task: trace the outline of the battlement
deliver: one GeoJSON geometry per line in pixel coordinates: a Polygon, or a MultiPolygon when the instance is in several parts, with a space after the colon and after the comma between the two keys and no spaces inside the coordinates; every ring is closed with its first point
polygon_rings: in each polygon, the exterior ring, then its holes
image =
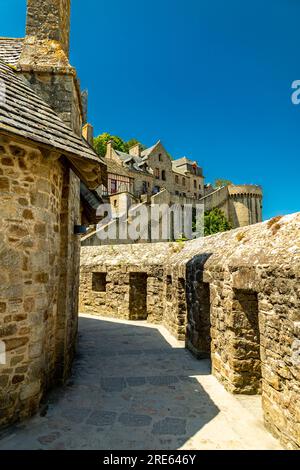
{"type": "Polygon", "coordinates": [[[257,196],[262,198],[263,196],[263,190],[261,186],[257,185],[249,185],[245,184],[247,185],[229,185],[228,187],[228,191],[230,196],[239,195],[248,195],[252,197],[253,197],[257,196]]]}

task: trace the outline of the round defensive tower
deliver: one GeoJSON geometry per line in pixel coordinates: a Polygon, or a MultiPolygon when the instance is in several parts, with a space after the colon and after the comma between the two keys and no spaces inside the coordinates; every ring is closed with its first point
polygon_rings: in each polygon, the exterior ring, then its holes
{"type": "Polygon", "coordinates": [[[228,186],[229,198],[229,219],[234,227],[239,227],[257,223],[262,221],[262,202],[263,194],[261,186],[253,185],[231,185],[228,186]]]}

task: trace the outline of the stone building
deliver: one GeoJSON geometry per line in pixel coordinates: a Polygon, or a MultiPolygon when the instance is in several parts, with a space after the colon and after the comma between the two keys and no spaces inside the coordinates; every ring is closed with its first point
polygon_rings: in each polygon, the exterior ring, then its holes
{"type": "Polygon", "coordinates": [[[27,0],[26,38],[22,39],[0,38],[0,212],[0,330],[1,352],[5,349],[5,360],[0,365],[0,425],[28,416],[36,410],[45,391],[54,383],[66,379],[71,365],[77,332],[78,288],[79,274],[80,241],[75,228],[81,225],[80,180],[88,192],[106,181],[105,166],[90,146],[82,137],[82,110],[80,89],[75,71],[69,63],[70,0],[27,0]]]}
{"type": "Polygon", "coordinates": [[[299,423],[300,419],[300,270],[300,213],[283,217],[278,217],[266,222],[183,243],[160,243],[153,245],[138,245],[82,248],[80,310],[94,314],[108,315],[128,319],[146,319],[150,322],[161,323],[177,338],[186,341],[186,345],[199,359],[211,357],[213,373],[230,392],[242,394],[261,394],[265,423],[287,448],[300,449],[299,423]]]}
{"type": "Polygon", "coordinates": [[[113,170],[109,172],[108,180],[109,184],[109,188],[102,188],[104,193],[109,195],[124,191],[124,185],[118,183],[121,168],[126,168],[132,178],[132,184],[127,186],[127,190],[132,192],[136,196],[157,194],[161,190],[165,189],[171,194],[182,198],[182,200],[187,199],[199,200],[204,194],[204,179],[201,168],[197,164],[185,158],[177,160],[172,160],[162,143],[159,140],[156,144],[149,148],[143,150],[140,144],[136,144],[129,150],[129,154],[115,150],[111,142],[108,143],[105,159],[108,165],[113,161],[116,165],[113,170]]]}
{"type": "MultiPolygon", "coordinates": [[[[219,208],[230,222],[233,228],[257,223],[262,221],[262,187],[254,185],[235,185],[225,186],[215,189],[204,184],[203,170],[194,162],[185,157],[173,161],[160,141],[151,147],[143,150],[142,146],[138,143],[129,150],[129,154],[114,149],[112,140],[107,145],[107,151],[104,159],[107,165],[108,177],[108,184],[100,187],[97,191],[100,197],[111,205],[111,210],[114,214],[108,224],[90,231],[82,240],[82,246],[92,246],[104,244],[115,244],[116,240],[103,240],[100,233],[116,222],[114,221],[118,210],[121,215],[126,205],[128,221],[130,217],[129,211],[131,206],[141,204],[149,209],[153,205],[163,204],[171,207],[189,205],[196,209],[196,205],[203,206],[204,210],[219,208]]],[[[159,241],[171,241],[178,238],[170,228],[170,236],[166,239],[162,236],[159,241]]],[[[130,239],[117,239],[118,243],[130,243],[130,239]]],[[[149,236],[147,242],[157,241],[149,236]]],[[[143,237],[134,241],[144,242],[143,237]]]]}

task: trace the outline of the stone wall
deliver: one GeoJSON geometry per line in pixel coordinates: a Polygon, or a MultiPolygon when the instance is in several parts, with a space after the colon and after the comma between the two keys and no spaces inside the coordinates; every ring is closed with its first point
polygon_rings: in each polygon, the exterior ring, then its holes
{"type": "Polygon", "coordinates": [[[76,330],[76,304],[76,276],[73,271],[78,266],[79,240],[74,239],[73,219],[79,215],[75,200],[79,200],[72,174],[55,155],[45,157],[37,148],[0,136],[0,210],[1,214],[0,247],[0,340],[5,343],[7,354],[5,365],[0,365],[0,425],[28,416],[35,411],[45,390],[57,379],[62,380],[69,368],[72,357],[76,330]],[[70,299],[68,309],[63,303],[66,298],[70,299]],[[68,244],[68,252],[66,257],[65,248],[68,244]]]}
{"type": "Polygon", "coordinates": [[[79,307],[80,311],[97,315],[110,316],[125,319],[147,319],[151,322],[158,323],[162,321],[164,308],[164,301],[163,262],[168,255],[178,249],[176,244],[168,244],[158,243],[151,245],[138,245],[122,245],[91,247],[83,247],[81,251],[81,263],[79,307]],[[131,284],[136,288],[138,283],[130,275],[142,273],[146,274],[147,290],[146,309],[138,314],[131,302],[132,289],[131,284]],[[105,290],[100,290],[93,289],[93,273],[101,273],[107,276],[105,290]]]}
{"type": "MultiPolygon", "coordinates": [[[[186,292],[187,314],[186,343],[188,348],[200,358],[211,352],[213,373],[231,393],[253,394],[262,393],[263,408],[266,425],[281,441],[286,447],[296,449],[300,447],[299,431],[300,369],[300,299],[299,295],[300,275],[299,267],[300,255],[300,214],[277,219],[188,243],[179,255],[171,257],[166,268],[173,274],[173,283],[177,276],[183,277],[183,265],[186,269],[186,292]]],[[[181,311],[177,310],[177,315],[181,316],[181,311]]],[[[177,306],[173,302],[173,310],[177,306]]]]}
{"type": "Polygon", "coordinates": [[[111,315],[130,319],[129,274],[134,271],[147,273],[147,299],[148,321],[162,322],[176,338],[186,340],[186,345],[199,359],[211,356],[213,373],[230,392],[242,394],[261,394],[266,425],[281,441],[287,448],[300,449],[299,426],[300,392],[300,214],[275,218],[270,221],[185,243],[167,243],[106,247],[83,248],[81,299],[81,311],[111,315]],[[104,269],[115,281],[111,283],[107,305],[98,306],[91,294],[91,272],[104,269]]]}

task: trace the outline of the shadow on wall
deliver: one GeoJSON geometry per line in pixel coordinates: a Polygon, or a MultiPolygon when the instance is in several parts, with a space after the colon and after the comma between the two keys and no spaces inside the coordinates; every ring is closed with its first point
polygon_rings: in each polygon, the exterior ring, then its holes
{"type": "Polygon", "coordinates": [[[210,294],[210,286],[209,282],[205,282],[204,275],[205,264],[212,255],[212,253],[205,253],[195,257],[186,264],[186,291],[187,313],[186,342],[186,347],[199,359],[210,358],[211,354],[211,331],[210,294]]]}
{"type": "MultiPolygon", "coordinates": [[[[210,361],[197,361],[185,348],[173,348],[155,328],[137,326],[81,317],[80,326],[79,346],[73,369],[72,376],[66,386],[52,391],[48,397],[48,414],[35,423],[35,435],[39,425],[42,435],[52,432],[54,422],[58,437],[62,426],[63,441],[69,443],[68,448],[107,450],[151,449],[172,450],[180,448],[204,426],[219,414],[219,409],[199,383],[193,376],[210,374],[210,361]]],[[[14,448],[26,445],[25,430],[28,434],[31,426],[29,421],[27,431],[22,428],[14,430],[14,448]]],[[[43,448],[47,449],[59,444],[59,437],[55,438],[58,442],[44,443],[43,448]]]]}

